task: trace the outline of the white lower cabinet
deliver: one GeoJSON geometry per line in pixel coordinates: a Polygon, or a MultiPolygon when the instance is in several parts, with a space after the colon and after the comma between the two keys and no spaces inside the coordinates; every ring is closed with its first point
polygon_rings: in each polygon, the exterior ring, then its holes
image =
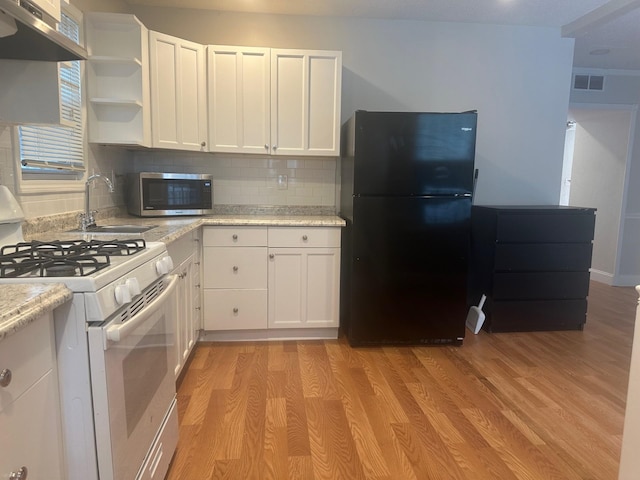
{"type": "Polygon", "coordinates": [[[253,330],[266,329],[267,323],[267,227],[205,227],[203,234],[203,251],[204,267],[203,285],[204,289],[203,308],[204,328],[209,331],[222,330],[253,330]]]}
{"type": "Polygon", "coordinates": [[[269,228],[269,274],[268,278],[269,304],[268,322],[269,328],[312,328],[339,327],[340,229],[311,227],[305,228],[269,228]]]}
{"type": "Polygon", "coordinates": [[[227,331],[273,331],[273,335],[266,334],[263,338],[279,338],[286,328],[293,338],[300,329],[333,329],[329,335],[337,334],[339,317],[340,227],[204,227],[203,237],[203,308],[204,328],[206,332],[227,331]]]}
{"type": "Polygon", "coordinates": [[[3,340],[0,346],[0,445],[0,479],[23,478],[62,480],[66,478],[62,454],[61,424],[57,377],[55,365],[55,352],[52,325],[52,316],[49,312],[12,336],[3,340]]]}
{"type": "Polygon", "coordinates": [[[175,363],[174,369],[176,378],[178,377],[186,363],[196,343],[200,326],[200,298],[199,251],[200,247],[198,230],[194,230],[166,247],[174,262],[175,267],[172,273],[178,276],[176,310],[176,320],[174,325],[175,363]]]}

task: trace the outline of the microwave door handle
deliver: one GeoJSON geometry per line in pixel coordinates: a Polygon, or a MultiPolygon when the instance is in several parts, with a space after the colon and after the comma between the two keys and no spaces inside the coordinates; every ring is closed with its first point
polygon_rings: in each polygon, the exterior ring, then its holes
{"type": "Polygon", "coordinates": [[[157,305],[164,301],[172,294],[176,287],[178,277],[175,275],[169,275],[165,278],[169,279],[169,283],[166,289],[150,304],[146,306],[130,319],[124,323],[118,325],[114,325],[106,328],[106,339],[114,342],[118,342],[124,339],[142,323],[146,320],[149,313],[157,308],[157,305]]]}

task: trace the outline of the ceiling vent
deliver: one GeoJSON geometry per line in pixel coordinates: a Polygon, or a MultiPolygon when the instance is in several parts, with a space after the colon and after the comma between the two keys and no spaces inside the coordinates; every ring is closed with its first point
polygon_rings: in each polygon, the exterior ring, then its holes
{"type": "Polygon", "coordinates": [[[577,74],[574,75],[573,88],[576,90],[582,90],[603,91],[604,87],[604,75],[597,75],[577,74]]]}

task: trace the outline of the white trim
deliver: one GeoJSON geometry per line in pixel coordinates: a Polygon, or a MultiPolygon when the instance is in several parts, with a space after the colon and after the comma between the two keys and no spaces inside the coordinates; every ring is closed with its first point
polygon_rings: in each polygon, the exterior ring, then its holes
{"type": "Polygon", "coordinates": [[[593,269],[590,269],[590,280],[596,281],[602,283],[609,285],[613,285],[614,277],[612,273],[602,271],[593,269]]]}
{"type": "Polygon", "coordinates": [[[225,341],[229,342],[242,341],[264,341],[287,340],[313,340],[338,339],[338,328],[303,328],[279,329],[243,330],[217,331],[202,331],[198,341],[200,342],[217,341],[225,341]]]}
{"type": "Polygon", "coordinates": [[[578,67],[574,67],[572,70],[573,75],[579,74],[582,75],[593,75],[616,76],[640,76],[640,70],[632,70],[612,69],[590,68],[578,67]]]}

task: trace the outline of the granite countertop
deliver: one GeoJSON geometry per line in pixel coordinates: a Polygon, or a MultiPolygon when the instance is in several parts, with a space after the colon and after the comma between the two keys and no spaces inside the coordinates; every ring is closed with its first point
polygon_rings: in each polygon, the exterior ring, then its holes
{"type": "Polygon", "coordinates": [[[0,342],[43,315],[71,299],[73,294],[64,284],[9,284],[0,286],[0,342]]]}
{"type": "Polygon", "coordinates": [[[94,233],[82,233],[51,228],[45,231],[36,231],[25,235],[26,240],[63,240],[82,239],[86,240],[97,239],[109,239],[118,238],[123,239],[142,238],[148,242],[160,241],[169,244],[193,230],[202,226],[279,226],[302,227],[306,226],[323,227],[344,227],[346,223],[344,219],[336,215],[297,214],[293,215],[279,214],[237,214],[232,213],[193,217],[160,217],[144,218],[132,216],[122,216],[105,218],[98,221],[98,225],[151,225],[155,227],[143,233],[132,234],[94,233]]]}

